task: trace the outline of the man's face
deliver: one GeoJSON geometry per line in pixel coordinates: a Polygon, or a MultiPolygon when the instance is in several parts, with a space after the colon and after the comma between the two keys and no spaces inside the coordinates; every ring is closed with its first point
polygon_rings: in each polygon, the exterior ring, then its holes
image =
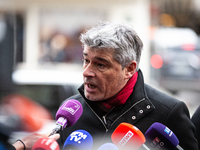
{"type": "Polygon", "coordinates": [[[84,59],[83,67],[84,69],[83,73],[84,85],[84,91],[86,98],[92,101],[99,101],[104,100],[110,98],[119,92],[125,85],[127,81],[128,80],[126,76],[125,70],[126,69],[122,70],[122,66],[115,60],[113,58],[113,51],[108,50],[106,51],[101,50],[97,51],[93,50],[89,47],[85,46],[83,53],[84,59]]]}

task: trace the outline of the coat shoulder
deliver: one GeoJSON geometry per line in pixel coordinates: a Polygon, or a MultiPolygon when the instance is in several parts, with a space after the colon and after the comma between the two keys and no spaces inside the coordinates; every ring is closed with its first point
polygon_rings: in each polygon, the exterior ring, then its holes
{"type": "Polygon", "coordinates": [[[145,90],[146,94],[151,102],[155,105],[156,104],[162,105],[169,108],[169,109],[173,109],[177,104],[182,103],[184,102],[181,101],[169,94],[163,93],[165,92],[160,91],[149,85],[145,84],[145,90]]]}

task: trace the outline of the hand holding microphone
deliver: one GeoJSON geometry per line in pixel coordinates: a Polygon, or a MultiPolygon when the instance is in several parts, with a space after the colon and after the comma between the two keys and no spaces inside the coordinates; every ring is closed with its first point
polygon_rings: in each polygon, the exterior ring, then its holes
{"type": "Polygon", "coordinates": [[[46,135],[44,135],[36,133],[30,135],[23,138],[17,142],[12,145],[17,149],[21,148],[22,146],[28,148],[26,149],[30,149],[37,140],[41,138],[45,138],[47,137],[51,138],[55,140],[57,140],[60,136],[59,134],[55,134],[62,130],[66,127],[69,127],[76,123],[76,122],[80,117],[82,114],[83,109],[81,104],[79,101],[72,99],[71,100],[67,100],[58,110],[56,114],[56,118],[57,122],[56,123],[56,127],[52,130],[50,134],[46,135]]]}
{"type": "MultiPolygon", "coordinates": [[[[46,138],[47,138],[54,140],[54,141],[60,138],[60,135],[59,134],[55,134],[49,137],[48,137],[49,133],[47,134],[42,134],[35,133],[31,134],[22,138],[22,139],[16,141],[13,145],[14,146],[16,150],[25,149],[31,149],[39,139],[46,138]]],[[[37,143],[36,146],[38,145],[37,143]]]]}
{"type": "Polygon", "coordinates": [[[57,122],[56,123],[56,127],[54,128],[49,136],[53,135],[53,134],[57,133],[67,127],[69,127],[76,123],[76,122],[80,117],[82,114],[83,110],[82,106],[80,102],[74,99],[70,99],[72,100],[67,100],[58,110],[56,114],[56,118],[57,122]]]}

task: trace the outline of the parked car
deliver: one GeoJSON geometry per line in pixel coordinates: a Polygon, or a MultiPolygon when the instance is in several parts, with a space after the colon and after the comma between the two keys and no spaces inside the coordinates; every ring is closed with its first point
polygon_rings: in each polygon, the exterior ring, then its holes
{"type": "Polygon", "coordinates": [[[188,28],[162,28],[156,30],[154,38],[152,42],[151,59],[151,73],[152,77],[159,85],[172,92],[176,92],[180,90],[200,90],[200,50],[199,39],[196,33],[192,29],[188,28]]]}
{"type": "Polygon", "coordinates": [[[61,63],[54,66],[53,64],[49,65],[39,66],[32,68],[31,67],[24,64],[19,65],[13,72],[12,75],[12,79],[16,86],[16,92],[20,94],[24,95],[34,100],[51,111],[54,117],[57,111],[57,110],[62,102],[67,98],[68,98],[73,95],[78,93],[78,87],[83,83],[82,72],[82,65],[76,64],[61,64],[61,63]]]}

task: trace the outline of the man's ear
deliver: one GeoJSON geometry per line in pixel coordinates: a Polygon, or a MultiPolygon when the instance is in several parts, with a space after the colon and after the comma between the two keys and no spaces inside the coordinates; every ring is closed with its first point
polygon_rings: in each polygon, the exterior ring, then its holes
{"type": "Polygon", "coordinates": [[[128,79],[133,76],[133,75],[136,71],[137,66],[137,62],[136,61],[132,61],[130,64],[125,67],[125,74],[128,79]]]}

